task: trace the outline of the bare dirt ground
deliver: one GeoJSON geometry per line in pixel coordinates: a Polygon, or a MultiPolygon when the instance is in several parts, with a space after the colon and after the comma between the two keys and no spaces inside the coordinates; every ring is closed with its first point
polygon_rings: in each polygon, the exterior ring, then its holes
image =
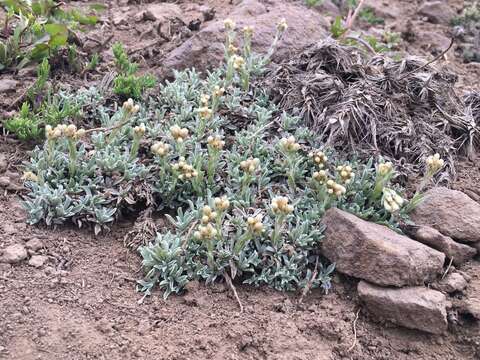
{"type": "MultiPolygon", "coordinates": [[[[431,359],[480,359],[480,324],[472,319],[457,315],[445,335],[434,336],[384,323],[378,323],[363,311],[356,297],[355,280],[336,275],[332,291],[326,295],[317,290],[308,295],[301,304],[299,294],[286,294],[265,288],[257,289],[239,285],[238,292],[245,308],[244,313],[239,313],[237,304],[229,289],[221,284],[206,287],[202,284],[190,285],[186,295],[172,296],[166,301],[157,293],[140,303],[142,296],[135,292],[135,281],[141,277],[139,256],[123,246],[123,236],[132,224],[128,219],[116,225],[109,234],[96,237],[89,231],[62,227],[55,230],[25,225],[25,216],[15,193],[7,192],[0,195],[0,249],[12,243],[23,243],[34,238],[39,239],[45,246],[36,252],[48,256],[48,263],[40,270],[24,263],[15,267],[0,263],[0,359],[193,359],[431,359]]],[[[115,40],[123,40],[130,50],[138,46],[137,37],[148,31],[148,25],[141,23],[137,27],[128,19],[118,19],[125,9],[140,9],[142,4],[124,5],[113,3],[105,16],[118,24],[89,34],[101,42],[112,34],[115,40]]],[[[411,18],[418,22],[418,31],[434,31],[447,34],[448,28],[424,23],[414,15],[418,1],[397,1],[388,9],[392,2],[370,1],[375,5],[394,13],[396,17],[386,16],[387,25],[399,31],[403,19],[411,18]]],[[[476,64],[465,65],[450,54],[441,64],[454,68],[460,78],[460,87],[465,88],[476,87],[480,70],[476,64]]],[[[0,141],[0,151],[8,160],[8,171],[16,173],[29,148],[4,137],[0,141]]],[[[480,187],[480,171],[478,162],[461,161],[458,166],[459,175],[454,187],[464,189],[480,187]]],[[[216,7],[218,17],[223,17],[234,6],[225,1],[180,1],[187,22],[202,12],[201,6],[216,7]]],[[[454,297],[466,296],[480,299],[480,263],[477,259],[460,269],[472,278],[467,291],[454,297]]],[[[146,58],[144,51],[138,52],[144,67],[160,67],[161,52],[169,45],[161,45],[146,58]]],[[[432,57],[421,36],[418,43],[403,44],[410,53],[432,57]]],[[[452,7],[461,8],[461,1],[452,1],[452,7]]],[[[3,98],[4,111],[8,99],[3,98]]],[[[108,51],[104,50],[104,56],[108,59],[108,51]]],[[[146,34],[145,41],[153,40],[146,34]]],[[[87,81],[99,80],[94,77],[87,81]]]]}

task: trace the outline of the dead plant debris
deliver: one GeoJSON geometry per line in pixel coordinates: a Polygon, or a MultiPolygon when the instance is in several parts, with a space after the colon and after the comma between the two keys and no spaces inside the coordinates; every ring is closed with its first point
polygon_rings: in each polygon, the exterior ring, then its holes
{"type": "Polygon", "coordinates": [[[480,146],[480,93],[472,93],[462,98],[455,91],[454,87],[457,77],[446,70],[439,70],[421,58],[409,56],[397,61],[384,55],[368,56],[355,47],[342,45],[331,38],[307,47],[304,51],[285,61],[270,71],[262,81],[282,110],[293,112],[304,119],[307,124],[317,130],[322,142],[350,155],[354,153],[363,157],[382,156],[403,165],[407,172],[417,172],[419,163],[430,154],[439,153],[447,160],[450,178],[455,176],[453,159],[456,154],[473,156],[480,146]]]}

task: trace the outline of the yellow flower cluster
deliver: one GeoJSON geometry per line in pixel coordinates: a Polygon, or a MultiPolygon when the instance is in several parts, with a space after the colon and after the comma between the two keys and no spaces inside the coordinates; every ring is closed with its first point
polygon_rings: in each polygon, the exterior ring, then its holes
{"type": "Polygon", "coordinates": [[[223,96],[223,95],[225,91],[225,89],[224,88],[217,85],[214,88],[213,92],[213,96],[215,97],[219,97],[223,96]]]}
{"type": "Polygon", "coordinates": [[[195,231],[194,236],[196,239],[203,240],[209,240],[215,238],[218,232],[212,224],[208,223],[208,224],[199,226],[197,231],[195,231]]]}
{"type": "Polygon", "coordinates": [[[174,125],[170,127],[170,132],[173,138],[176,142],[182,143],[189,136],[189,132],[187,128],[180,128],[178,125],[174,125]]]}
{"type": "Polygon", "coordinates": [[[226,195],[221,197],[216,197],[214,200],[215,209],[219,210],[220,211],[225,211],[230,207],[230,203],[226,195]]]}
{"type": "Polygon", "coordinates": [[[280,145],[283,150],[289,152],[295,152],[299,150],[300,148],[300,144],[297,143],[295,137],[293,136],[289,136],[288,138],[284,138],[280,139],[280,145]]]}
{"type": "Polygon", "coordinates": [[[320,184],[326,184],[326,183],[328,180],[328,175],[327,171],[323,170],[318,170],[320,171],[315,171],[312,176],[313,179],[320,184]]]}
{"type": "Polygon", "coordinates": [[[206,205],[205,205],[202,210],[202,218],[201,220],[202,224],[206,224],[215,220],[218,214],[216,213],[218,212],[213,211],[210,206],[206,205]]]}
{"type": "Polygon", "coordinates": [[[123,103],[123,107],[124,111],[133,115],[134,114],[138,113],[139,109],[140,111],[140,107],[137,103],[135,106],[133,99],[129,98],[128,100],[123,103]]]}
{"type": "Polygon", "coordinates": [[[254,32],[254,28],[251,26],[246,26],[243,28],[243,32],[245,36],[250,37],[252,36],[254,32]]]}
{"type": "Polygon", "coordinates": [[[210,136],[207,138],[207,142],[209,146],[210,146],[214,149],[218,150],[222,150],[225,145],[225,142],[220,135],[216,135],[214,136],[210,136]]]}
{"type": "Polygon", "coordinates": [[[26,171],[25,173],[24,171],[22,178],[24,181],[28,181],[37,182],[38,180],[38,176],[34,173],[30,171],[26,171]]]}
{"type": "Polygon", "coordinates": [[[206,106],[203,106],[198,109],[198,112],[201,118],[205,119],[209,119],[212,117],[213,113],[213,111],[206,106]]]}
{"type": "Polygon", "coordinates": [[[327,188],[327,192],[336,196],[339,197],[346,193],[346,188],[343,186],[330,179],[326,182],[327,188]]]}
{"type": "Polygon", "coordinates": [[[393,190],[384,188],[384,198],[383,196],[384,203],[384,208],[389,212],[395,212],[399,210],[403,204],[404,203],[404,199],[393,190]]]}
{"type": "Polygon", "coordinates": [[[254,217],[248,217],[247,220],[247,224],[249,231],[253,232],[255,234],[260,234],[264,231],[264,227],[262,221],[262,216],[263,215],[259,214],[254,217]]]}
{"type": "Polygon", "coordinates": [[[380,163],[378,166],[378,174],[382,176],[385,176],[389,174],[393,169],[393,164],[390,162],[386,162],[384,163],[380,163]]]}
{"type": "Polygon", "coordinates": [[[179,162],[172,165],[173,170],[180,172],[179,176],[178,174],[178,179],[183,180],[189,180],[198,176],[198,172],[194,169],[192,165],[187,164],[184,157],[179,157],[179,162]]]}
{"type": "Polygon", "coordinates": [[[234,21],[232,19],[228,18],[224,20],[224,26],[226,30],[232,30],[234,29],[236,25],[234,21]]]}
{"type": "Polygon", "coordinates": [[[233,61],[233,65],[234,69],[238,70],[239,69],[244,67],[245,63],[245,62],[244,58],[240,56],[235,55],[232,57],[233,61]]]}
{"type": "Polygon", "coordinates": [[[250,174],[254,173],[258,168],[260,163],[260,160],[257,158],[250,158],[250,159],[242,161],[240,164],[240,168],[244,171],[250,174]]]}
{"type": "Polygon", "coordinates": [[[201,104],[205,106],[208,105],[210,98],[210,96],[206,94],[202,94],[200,98],[200,100],[201,104]]]}
{"type": "Polygon", "coordinates": [[[313,151],[312,153],[311,151],[308,155],[319,168],[322,169],[325,167],[328,160],[328,158],[323,151],[313,151]]]}
{"type": "Polygon", "coordinates": [[[161,157],[163,157],[167,155],[170,150],[170,145],[162,142],[155,142],[151,147],[151,151],[152,153],[161,157]]]}
{"type": "Polygon", "coordinates": [[[236,47],[232,44],[230,44],[228,48],[228,53],[231,54],[236,54],[238,52],[238,48],[236,47]]]}
{"type": "Polygon", "coordinates": [[[341,179],[345,184],[349,184],[354,179],[355,175],[351,166],[347,165],[342,165],[337,167],[337,172],[338,170],[341,179]]]}
{"type": "Polygon", "coordinates": [[[286,215],[292,213],[294,209],[294,207],[293,206],[289,204],[289,199],[286,197],[279,196],[272,199],[271,206],[271,208],[274,214],[279,215],[277,214],[282,214],[286,215]]]}
{"type": "Polygon", "coordinates": [[[63,136],[73,139],[78,139],[83,137],[87,132],[83,129],[77,129],[76,125],[71,124],[69,125],[61,124],[53,128],[49,125],[46,125],[45,130],[46,136],[48,140],[52,140],[57,139],[63,136]]]}
{"type": "Polygon", "coordinates": [[[429,156],[426,161],[428,170],[430,173],[434,174],[440,170],[444,165],[444,160],[439,157],[441,156],[437,153],[432,156],[429,156]]]}
{"type": "Polygon", "coordinates": [[[277,29],[279,32],[283,32],[287,30],[288,26],[288,25],[285,18],[282,18],[277,25],[277,29]]]}
{"type": "Polygon", "coordinates": [[[138,137],[143,137],[146,131],[146,128],[144,123],[143,123],[138,126],[135,126],[133,130],[135,136],[138,137]]]}

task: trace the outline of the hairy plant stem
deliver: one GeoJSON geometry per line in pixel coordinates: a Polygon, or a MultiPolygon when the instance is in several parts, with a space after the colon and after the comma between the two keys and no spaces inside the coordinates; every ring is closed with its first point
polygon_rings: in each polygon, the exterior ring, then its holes
{"type": "Polygon", "coordinates": [[[245,172],[242,178],[241,183],[241,197],[244,198],[245,198],[246,193],[250,190],[250,186],[252,182],[253,179],[250,173],[245,172]]]}
{"type": "Polygon", "coordinates": [[[121,128],[127,124],[130,120],[131,116],[129,112],[122,110],[123,112],[121,120],[114,126],[110,128],[103,129],[103,128],[87,130],[89,132],[93,130],[105,130],[103,131],[111,130],[111,131],[107,139],[107,144],[111,143],[116,137],[121,128]]]}
{"type": "Polygon", "coordinates": [[[242,89],[245,91],[248,91],[250,83],[250,74],[248,70],[244,67],[242,67],[240,71],[240,76],[242,89]]]}
{"type": "Polygon", "coordinates": [[[210,147],[209,148],[209,157],[207,167],[207,180],[209,185],[213,185],[215,171],[218,165],[220,155],[219,151],[210,147]]]}
{"type": "Polygon", "coordinates": [[[130,155],[129,160],[132,161],[137,158],[140,144],[141,136],[135,135],[134,134],[133,142],[130,151],[130,155]]]}
{"type": "Polygon", "coordinates": [[[180,157],[185,157],[186,149],[186,147],[184,141],[177,141],[175,142],[177,151],[180,157]]]}
{"type": "Polygon", "coordinates": [[[253,237],[251,232],[249,231],[248,231],[243,234],[243,235],[239,237],[238,241],[235,243],[234,250],[234,254],[239,255],[241,252],[250,241],[253,237]]]}
{"type": "Polygon", "coordinates": [[[68,141],[69,157],[69,174],[71,178],[74,177],[76,170],[77,160],[77,156],[76,141],[70,138],[66,141],[68,141]]]}
{"type": "Polygon", "coordinates": [[[274,228],[272,236],[272,243],[276,249],[279,249],[280,245],[280,241],[281,237],[280,236],[282,227],[285,219],[285,215],[281,214],[282,215],[276,215],[275,220],[274,228]]]}

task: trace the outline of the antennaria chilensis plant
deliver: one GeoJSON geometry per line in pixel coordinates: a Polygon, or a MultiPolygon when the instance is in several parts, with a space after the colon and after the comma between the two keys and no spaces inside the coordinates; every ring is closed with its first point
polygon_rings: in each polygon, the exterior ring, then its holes
{"type": "MultiPolygon", "coordinates": [[[[260,75],[269,58],[252,54],[249,43],[254,29],[243,29],[245,47],[240,52],[235,43],[235,24],[227,19],[225,26],[228,33],[225,47],[226,65],[201,78],[194,70],[176,71],[174,80],[160,85],[158,96],[151,96],[137,103],[130,99],[117,109],[97,107],[96,114],[101,127],[84,130],[70,124],[46,128],[47,142],[33,152],[31,161],[26,165],[25,181],[30,191],[25,200],[30,223],[60,224],[68,220],[80,225],[90,224],[97,234],[122,214],[149,207],[164,213],[170,224],[153,238],[139,247],[145,274],[139,288],[148,295],[156,285],[164,292],[164,297],[181,292],[189,280],[200,279],[210,283],[223,279],[229,281],[236,279],[247,284],[271,286],[282,291],[319,287],[328,290],[334,265],[324,265],[318,250],[322,235],[321,219],[327,209],[337,206],[365,218],[396,228],[399,220],[407,217],[400,189],[390,184],[395,172],[390,163],[373,164],[343,159],[316,141],[316,134],[302,125],[299,118],[278,111],[263,89],[255,86],[255,77],[260,75]]],[[[282,21],[277,28],[276,43],[288,26],[282,21]]]]}

